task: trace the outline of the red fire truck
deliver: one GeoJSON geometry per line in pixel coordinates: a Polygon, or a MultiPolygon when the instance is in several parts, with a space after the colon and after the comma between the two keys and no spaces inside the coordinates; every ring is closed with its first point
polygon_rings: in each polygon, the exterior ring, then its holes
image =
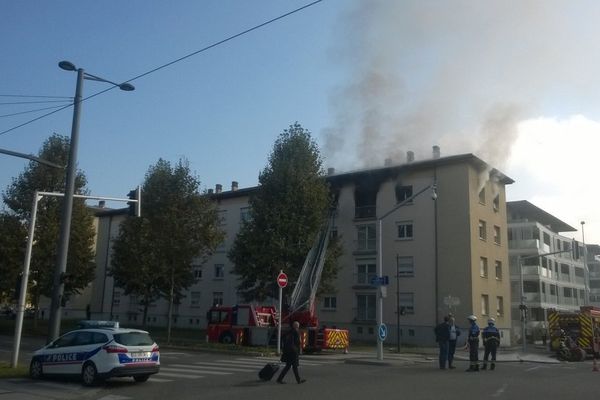
{"type": "MultiPolygon", "coordinates": [[[[340,349],[347,350],[349,346],[349,330],[333,327],[320,326],[315,310],[315,298],[324,264],[332,220],[330,216],[328,223],[318,236],[304,263],[293,291],[290,304],[282,314],[282,328],[287,329],[292,321],[300,322],[302,343],[304,351],[318,351],[322,349],[340,349]]],[[[274,306],[261,306],[249,304],[229,306],[213,306],[208,313],[207,338],[208,342],[233,343],[244,345],[264,345],[275,344],[277,339],[277,330],[279,314],[274,306]]]]}

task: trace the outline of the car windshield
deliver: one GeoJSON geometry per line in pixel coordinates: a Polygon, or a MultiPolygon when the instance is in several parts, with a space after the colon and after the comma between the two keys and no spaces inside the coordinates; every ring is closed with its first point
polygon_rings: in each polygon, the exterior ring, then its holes
{"type": "Polygon", "coordinates": [[[129,332],[125,333],[114,334],[114,338],[117,343],[127,346],[141,346],[152,345],[154,342],[152,338],[150,337],[148,333],[142,332],[129,332]]]}

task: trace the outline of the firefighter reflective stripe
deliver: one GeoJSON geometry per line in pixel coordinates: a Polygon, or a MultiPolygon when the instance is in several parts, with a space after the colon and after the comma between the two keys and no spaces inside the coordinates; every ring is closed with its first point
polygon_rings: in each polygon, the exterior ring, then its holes
{"type": "Polygon", "coordinates": [[[593,331],[591,318],[584,314],[580,314],[579,316],[580,334],[578,340],[578,346],[585,348],[591,348],[592,344],[591,339],[593,335],[593,331]]]}
{"type": "Polygon", "coordinates": [[[559,313],[557,312],[552,312],[548,314],[548,328],[551,334],[552,334],[554,330],[556,330],[560,329],[559,322],[559,313]]]}
{"type": "Polygon", "coordinates": [[[324,348],[337,349],[344,349],[349,346],[349,342],[348,331],[344,330],[331,330],[325,329],[324,334],[324,348]]]}

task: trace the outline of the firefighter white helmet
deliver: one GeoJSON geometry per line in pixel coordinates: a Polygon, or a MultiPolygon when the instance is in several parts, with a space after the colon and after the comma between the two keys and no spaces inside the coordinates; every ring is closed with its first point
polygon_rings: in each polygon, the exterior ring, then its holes
{"type": "Polygon", "coordinates": [[[495,320],[494,318],[489,318],[488,320],[488,324],[494,325],[496,321],[495,320]]]}
{"type": "Polygon", "coordinates": [[[477,317],[475,315],[471,315],[467,317],[468,320],[473,321],[473,322],[477,320],[477,317]]]}

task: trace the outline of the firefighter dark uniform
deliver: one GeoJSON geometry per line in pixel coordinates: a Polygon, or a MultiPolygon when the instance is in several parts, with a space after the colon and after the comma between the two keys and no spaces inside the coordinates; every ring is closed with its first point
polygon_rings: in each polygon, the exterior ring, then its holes
{"type": "Polygon", "coordinates": [[[476,322],[477,318],[473,315],[472,315],[467,318],[470,322],[470,325],[468,331],[468,337],[467,337],[469,348],[470,367],[465,371],[472,372],[479,371],[478,356],[478,351],[480,330],[476,322]]]}
{"type": "Polygon", "coordinates": [[[500,334],[498,330],[495,326],[495,321],[493,317],[488,320],[488,326],[482,330],[482,335],[484,346],[484,357],[482,369],[485,370],[487,369],[487,363],[491,353],[491,361],[490,370],[495,370],[496,352],[498,347],[500,343],[500,334]]]}

